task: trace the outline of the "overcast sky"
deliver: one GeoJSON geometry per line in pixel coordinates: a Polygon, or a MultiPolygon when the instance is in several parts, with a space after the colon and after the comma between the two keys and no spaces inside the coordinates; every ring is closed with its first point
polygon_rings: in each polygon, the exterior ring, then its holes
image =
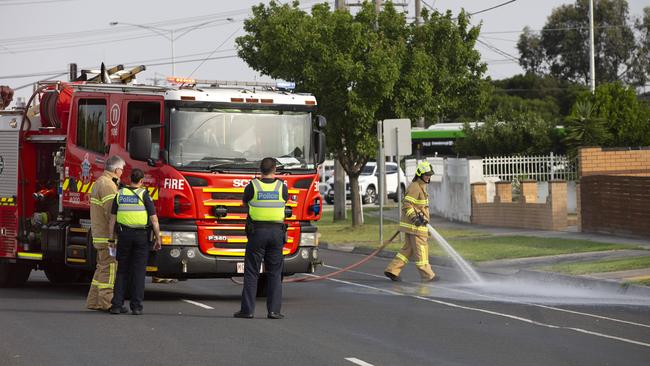
{"type": "MultiPolygon", "coordinates": [[[[243,35],[243,20],[250,15],[250,7],[260,0],[186,0],[182,1],[160,0],[113,0],[109,1],[89,0],[0,0],[0,84],[16,88],[66,71],[68,63],[75,62],[82,68],[98,68],[103,60],[107,65],[124,64],[146,64],[148,69],[138,77],[140,82],[152,83],[154,78],[164,78],[171,75],[171,42],[160,34],[170,37],[171,30],[176,30],[174,44],[177,76],[224,80],[269,80],[249,68],[244,62],[236,57],[234,38],[243,35]],[[158,33],[130,25],[126,23],[159,27],[158,33]],[[184,34],[187,27],[200,26],[184,34]],[[108,25],[114,21],[121,23],[115,26],[108,25]],[[211,57],[199,67],[202,59],[211,57]]],[[[480,40],[506,53],[499,53],[483,44],[476,45],[488,67],[488,74],[496,80],[523,72],[510,55],[517,57],[516,42],[524,25],[539,30],[554,7],[575,1],[551,0],[519,0],[512,3],[474,16],[471,21],[475,24],[483,23],[480,40]]],[[[506,0],[425,0],[426,6],[442,10],[450,9],[456,14],[462,7],[471,13],[506,2],[506,0]]],[[[628,0],[631,15],[640,15],[644,6],[650,5],[649,0],[628,0]]],[[[404,3],[410,17],[414,15],[414,0],[397,0],[404,3]]],[[[27,97],[32,89],[27,87],[17,91],[17,96],[27,97]]],[[[300,5],[307,8],[320,1],[302,0],[300,5]]]]}

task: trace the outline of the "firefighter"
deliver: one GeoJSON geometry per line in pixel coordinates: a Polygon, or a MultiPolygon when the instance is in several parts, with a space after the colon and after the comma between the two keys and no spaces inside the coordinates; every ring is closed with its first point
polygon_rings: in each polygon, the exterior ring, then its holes
{"type": "Polygon", "coordinates": [[[285,240],[286,230],[284,219],[291,212],[286,212],[285,208],[288,197],[288,189],[282,180],[275,178],[276,162],[274,158],[267,157],[261,161],[260,168],[262,175],[261,179],[254,178],[246,187],[244,192],[243,201],[248,208],[248,217],[246,227],[248,241],[246,247],[244,273],[244,284],[240,311],[233,315],[237,318],[254,318],[256,292],[260,269],[263,260],[267,279],[267,318],[272,319],[281,319],[285,317],[280,313],[282,293],[282,277],[283,255],[282,251],[285,240]]]}
{"type": "Polygon", "coordinates": [[[413,260],[420,274],[422,281],[426,282],[436,280],[437,278],[429,263],[428,246],[427,240],[429,235],[427,227],[429,220],[429,205],[427,187],[434,172],[431,165],[428,162],[424,161],[418,164],[415,175],[411,183],[407,189],[404,197],[400,223],[400,231],[405,233],[405,243],[396,256],[385,269],[384,274],[393,281],[401,281],[400,272],[409,260],[413,260]]]}
{"type": "MultiPolygon", "coordinates": [[[[137,168],[132,170],[131,177],[131,185],[120,189],[113,200],[111,214],[110,227],[114,229],[116,222],[118,226],[118,234],[117,253],[118,269],[115,284],[115,291],[112,301],[111,314],[125,313],[129,311],[123,306],[126,288],[128,283],[131,296],[129,304],[133,315],[142,315],[147,260],[150,248],[149,233],[148,229],[152,227],[155,240],[153,250],[161,250],[161,240],[158,220],[153,202],[148,193],[147,189],[142,187],[143,171],[137,168]]],[[[114,233],[112,229],[109,241],[114,241],[114,233]]]]}
{"type": "Polygon", "coordinates": [[[112,234],[109,228],[110,213],[113,200],[118,189],[125,162],[120,156],[112,156],[106,160],[104,172],[93,185],[90,195],[90,211],[92,242],[97,252],[96,268],[87,298],[86,305],[88,309],[108,311],[111,306],[117,263],[115,257],[109,254],[109,238],[112,234]]]}

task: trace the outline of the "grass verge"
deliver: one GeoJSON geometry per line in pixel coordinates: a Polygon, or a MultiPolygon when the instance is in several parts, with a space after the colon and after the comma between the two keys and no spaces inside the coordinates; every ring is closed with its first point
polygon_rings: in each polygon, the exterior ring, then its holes
{"type": "MultiPolygon", "coordinates": [[[[466,259],[472,261],[482,261],[542,256],[594,251],[600,251],[622,249],[638,249],[637,246],[577,240],[520,236],[494,236],[477,231],[462,229],[442,229],[437,229],[444,238],[466,259]]],[[[333,211],[326,211],[318,224],[321,235],[321,240],[332,245],[351,245],[375,248],[379,245],[378,240],[378,227],[379,219],[373,216],[365,215],[365,225],[355,228],[351,226],[350,212],[347,220],[332,222],[333,211]]],[[[384,221],[383,234],[385,241],[398,229],[398,224],[390,221],[384,221]]],[[[445,256],[444,251],[432,241],[430,241],[430,254],[438,256],[445,256]]],[[[396,242],[389,245],[386,249],[397,251],[402,244],[396,242]]],[[[365,213],[378,210],[366,208],[365,213]]]]}
{"type": "MultiPolygon", "coordinates": [[[[642,256],[644,257],[639,257],[615,259],[594,261],[590,262],[568,263],[560,264],[549,266],[540,267],[541,270],[551,271],[574,275],[579,275],[591,273],[595,273],[610,272],[650,268],[650,256],[642,256]]],[[[650,284],[650,279],[645,280],[640,280],[641,282],[645,281],[645,284],[650,284]]]]}

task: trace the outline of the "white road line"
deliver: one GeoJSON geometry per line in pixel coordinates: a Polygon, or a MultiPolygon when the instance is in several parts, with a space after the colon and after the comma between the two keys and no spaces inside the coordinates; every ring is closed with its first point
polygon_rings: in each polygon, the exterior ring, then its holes
{"type": "Polygon", "coordinates": [[[205,309],[214,310],[214,308],[210,306],[194,301],[185,299],[180,299],[184,302],[200,307],[205,309]]]}
{"type": "MultiPolygon", "coordinates": [[[[509,302],[524,305],[542,308],[556,311],[568,313],[601,319],[640,327],[650,328],[650,325],[614,318],[588,313],[582,312],[550,306],[534,303],[519,301],[506,296],[503,296],[507,298],[509,302]]],[[[488,295],[466,290],[455,289],[446,287],[429,284],[425,284],[425,286],[442,289],[447,291],[461,293],[485,298],[498,301],[503,302],[503,297],[499,297],[488,295]]],[[[348,272],[365,275],[378,278],[383,278],[386,277],[358,271],[348,271],[348,272]]],[[[337,267],[325,265],[322,266],[334,269],[341,269],[337,267]]]]}
{"type": "Polygon", "coordinates": [[[596,332],[594,332],[579,328],[559,326],[540,322],[530,319],[513,315],[474,307],[466,306],[444,301],[437,300],[421,296],[411,295],[358,283],[330,278],[327,279],[331,281],[364,288],[365,288],[398,296],[403,296],[455,308],[484,313],[507,318],[531,324],[554,329],[561,329],[570,330],[581,333],[588,334],[599,337],[616,340],[623,342],[642,346],[650,348],[650,343],[647,343],[625,338],[618,337],[596,332]]]}
{"type": "Polygon", "coordinates": [[[362,366],[373,366],[373,364],[371,364],[362,360],[352,357],[348,357],[350,358],[345,358],[345,360],[349,361],[355,364],[362,366]]]}

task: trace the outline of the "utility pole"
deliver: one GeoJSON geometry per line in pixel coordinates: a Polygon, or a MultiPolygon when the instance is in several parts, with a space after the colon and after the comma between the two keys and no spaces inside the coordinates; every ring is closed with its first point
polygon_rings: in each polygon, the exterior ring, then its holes
{"type": "Polygon", "coordinates": [[[589,29],[590,47],[590,89],[592,94],[596,93],[595,92],[595,63],[594,40],[594,7],[593,0],[589,0],[589,21],[590,25],[589,29]]]}
{"type": "MultiPolygon", "coordinates": [[[[416,26],[420,26],[421,22],[421,6],[422,8],[421,0],[416,0],[415,3],[415,22],[416,26]]],[[[418,117],[416,121],[416,126],[422,128],[426,127],[425,126],[425,121],[424,117],[418,117]]]]}
{"type": "Polygon", "coordinates": [[[347,9],[347,7],[345,1],[346,0],[335,0],[335,9],[339,10],[343,10],[347,9]]]}

